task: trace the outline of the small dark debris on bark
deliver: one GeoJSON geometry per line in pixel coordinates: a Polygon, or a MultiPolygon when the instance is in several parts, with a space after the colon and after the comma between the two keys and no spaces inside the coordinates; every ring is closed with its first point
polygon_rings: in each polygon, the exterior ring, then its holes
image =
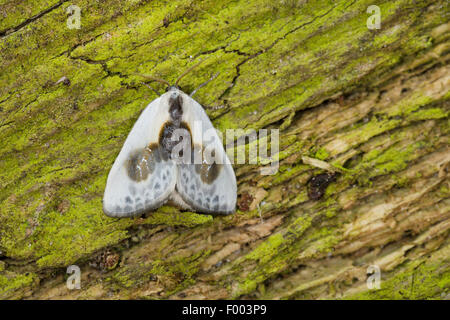
{"type": "Polygon", "coordinates": [[[62,83],[67,86],[70,86],[71,83],[69,79],[65,76],[61,77],[55,84],[56,85],[60,83],[62,83]]]}
{"type": "Polygon", "coordinates": [[[250,205],[253,200],[253,198],[248,192],[244,192],[241,196],[238,201],[238,204],[239,210],[244,211],[248,211],[250,205]]]}
{"type": "Polygon", "coordinates": [[[308,195],[309,199],[313,200],[317,200],[321,198],[324,194],[326,189],[330,183],[336,180],[336,173],[323,173],[312,177],[309,181],[308,184],[308,195]]]}

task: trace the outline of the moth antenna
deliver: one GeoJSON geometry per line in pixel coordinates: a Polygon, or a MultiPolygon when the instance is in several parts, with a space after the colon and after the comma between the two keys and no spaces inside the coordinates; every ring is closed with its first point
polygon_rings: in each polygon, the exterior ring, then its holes
{"type": "Polygon", "coordinates": [[[193,96],[198,90],[206,85],[215,79],[219,74],[219,73],[218,71],[215,75],[211,76],[211,78],[206,81],[198,86],[190,95],[192,98],[193,96]]]}
{"type": "Polygon", "coordinates": [[[139,74],[135,73],[135,75],[143,77],[150,80],[159,82],[168,85],[166,86],[170,86],[170,83],[162,79],[151,77],[153,76],[149,76],[144,74],[139,74]]]}
{"type": "Polygon", "coordinates": [[[191,67],[178,77],[178,78],[175,83],[176,86],[178,86],[179,81],[186,75],[195,68],[207,59],[202,59],[204,60],[201,60],[193,66],[191,67]]]}
{"type": "Polygon", "coordinates": [[[148,84],[144,82],[141,83],[150,89],[154,92],[159,96],[161,95],[160,93],[148,84]]]}

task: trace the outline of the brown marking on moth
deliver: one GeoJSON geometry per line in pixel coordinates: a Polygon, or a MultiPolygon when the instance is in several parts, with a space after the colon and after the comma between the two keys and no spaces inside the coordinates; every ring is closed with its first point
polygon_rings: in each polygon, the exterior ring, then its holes
{"type": "Polygon", "coordinates": [[[195,169],[196,173],[200,175],[202,182],[206,183],[207,184],[212,184],[217,178],[218,177],[223,166],[222,164],[217,164],[215,161],[211,164],[205,163],[201,164],[197,164],[195,165],[195,169]]]}
{"type": "MultiPolygon", "coordinates": [[[[222,170],[223,164],[217,164],[214,159],[215,155],[215,150],[211,150],[211,155],[212,159],[206,159],[205,154],[205,148],[198,145],[194,145],[194,153],[196,153],[198,158],[198,153],[201,152],[200,157],[201,155],[201,163],[197,163],[197,161],[193,162],[195,165],[195,169],[196,173],[200,175],[202,182],[208,184],[212,184],[217,178],[222,170]]],[[[194,158],[193,158],[193,160],[199,160],[194,158]]]]}
{"type": "MultiPolygon", "coordinates": [[[[192,149],[192,134],[190,128],[187,123],[181,121],[178,125],[173,122],[166,122],[160,131],[159,136],[159,144],[161,147],[161,154],[164,160],[167,160],[171,158],[172,149],[178,144],[182,142],[182,139],[175,141],[172,140],[172,136],[175,130],[180,129],[184,130],[182,137],[185,137],[189,139],[189,144],[192,149]]],[[[184,155],[179,155],[182,156],[184,155]]]]}
{"type": "Polygon", "coordinates": [[[171,95],[169,98],[169,113],[172,120],[175,124],[175,125],[179,125],[180,124],[183,113],[182,104],[183,106],[183,100],[181,94],[177,94],[175,95],[171,95]]]}
{"type": "Polygon", "coordinates": [[[152,144],[147,147],[143,149],[139,149],[134,151],[130,153],[128,160],[126,162],[126,167],[128,176],[134,181],[139,182],[147,179],[149,175],[154,171],[155,161],[160,161],[157,149],[159,147],[155,144],[152,144]]]}

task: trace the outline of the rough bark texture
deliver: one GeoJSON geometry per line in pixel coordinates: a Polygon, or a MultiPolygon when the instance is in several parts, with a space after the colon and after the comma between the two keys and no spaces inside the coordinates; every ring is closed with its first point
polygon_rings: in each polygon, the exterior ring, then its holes
{"type": "Polygon", "coordinates": [[[271,299],[342,298],[448,299],[450,291],[449,128],[449,1],[242,1],[63,1],[0,1],[0,298],[57,299],[61,298],[100,299],[132,298],[169,299],[267,298],[271,299]],[[280,169],[276,175],[261,176],[258,165],[236,165],[239,209],[233,216],[217,217],[181,211],[167,206],[136,219],[112,219],[103,215],[101,201],[107,174],[136,118],[156,95],[147,85],[162,91],[161,85],[141,78],[136,72],[173,81],[185,70],[206,57],[205,61],[182,80],[181,87],[188,93],[218,71],[220,76],[199,91],[195,99],[203,104],[217,129],[238,128],[280,128],[280,169]],[[82,269],[81,290],[66,289],[66,267],[75,263],[82,269]],[[71,3],[81,7],[81,29],[68,29],[66,9],[71,3]],[[381,29],[369,30],[366,25],[368,6],[374,4],[381,8],[381,29]],[[366,284],[370,264],[381,267],[381,289],[369,290],[366,284]],[[310,179],[330,171],[335,170],[334,180],[313,188],[310,179]]]}

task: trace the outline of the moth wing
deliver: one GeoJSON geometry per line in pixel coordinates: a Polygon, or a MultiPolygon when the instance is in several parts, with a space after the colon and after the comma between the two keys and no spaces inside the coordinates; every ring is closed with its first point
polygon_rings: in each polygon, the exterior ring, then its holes
{"type": "Polygon", "coordinates": [[[106,215],[113,217],[125,217],[137,215],[160,206],[164,203],[175,188],[177,167],[174,162],[163,155],[158,145],[160,130],[169,119],[169,115],[164,100],[159,97],[153,101],[145,108],[134,125],[127,138],[109,173],[103,199],[103,209],[106,215]]]}
{"type": "Polygon", "coordinates": [[[183,99],[185,106],[182,120],[190,127],[194,152],[195,153],[208,147],[214,150],[216,159],[222,159],[218,164],[202,164],[197,161],[193,164],[180,164],[178,168],[178,175],[176,189],[184,201],[194,209],[200,212],[218,214],[229,214],[235,211],[237,195],[237,187],[235,173],[223,147],[222,142],[212,124],[203,107],[189,96],[183,93],[183,99]]]}

